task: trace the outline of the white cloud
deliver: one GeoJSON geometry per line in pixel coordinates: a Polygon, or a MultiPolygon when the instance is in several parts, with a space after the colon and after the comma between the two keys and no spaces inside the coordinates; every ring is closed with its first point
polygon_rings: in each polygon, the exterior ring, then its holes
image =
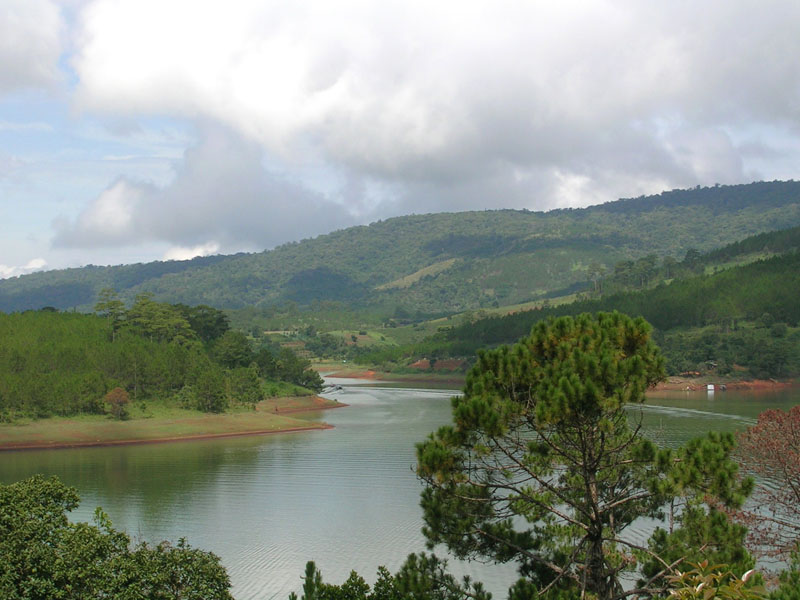
{"type": "Polygon", "coordinates": [[[192,247],[187,247],[175,246],[168,249],[163,256],[162,260],[188,260],[195,257],[213,255],[218,253],[220,248],[219,244],[214,241],[192,247]]]}
{"type": "Polygon", "coordinates": [[[0,278],[5,278],[12,277],[29,273],[36,271],[41,270],[47,266],[47,262],[42,258],[34,258],[24,265],[20,266],[8,266],[0,263],[0,278]]]}
{"type": "Polygon", "coordinates": [[[86,247],[124,245],[145,241],[137,237],[137,229],[134,220],[136,212],[144,205],[155,190],[152,186],[135,182],[125,179],[118,179],[83,210],[74,223],[70,223],[62,217],[55,222],[58,232],[58,245],[69,247],[86,247]]]}
{"type": "Polygon", "coordinates": [[[4,0],[0,15],[0,94],[28,87],[51,86],[58,78],[58,63],[62,50],[62,17],[56,4],[49,0],[4,0]]]}
{"type": "MultiPolygon", "coordinates": [[[[700,5],[603,0],[528,3],[471,1],[447,2],[331,2],[316,0],[294,3],[241,0],[223,4],[149,0],[95,0],[83,13],[74,66],[79,78],[77,98],[82,108],[118,115],[169,115],[218,121],[261,146],[289,168],[323,162],[344,176],[376,181],[400,192],[392,197],[422,203],[421,189],[433,209],[463,209],[458,192],[467,181],[476,189],[510,191],[512,203],[538,207],[586,202],[681,185],[744,180],[746,169],[729,137],[742,126],[800,123],[800,35],[800,5],[788,1],[759,4],[712,1],[700,5]],[[611,183],[615,180],[633,184],[635,191],[611,183]],[[538,175],[517,179],[520,172],[538,175]]],[[[482,207],[506,206],[506,198],[497,192],[484,197],[482,207]]]]}
{"type": "Polygon", "coordinates": [[[677,132],[670,138],[668,147],[675,161],[695,176],[698,181],[720,183],[735,183],[741,180],[743,169],[743,160],[737,149],[724,131],[712,129],[698,129],[690,131],[677,132]]]}
{"type": "Polygon", "coordinates": [[[9,177],[24,164],[22,160],[17,157],[7,154],[0,149],[0,180],[9,177]]]}
{"type": "MultiPolygon", "coordinates": [[[[94,168],[107,186],[75,214],[76,193],[59,207],[66,214],[56,219],[53,246],[61,255],[88,256],[102,247],[101,263],[128,253],[176,259],[219,252],[258,250],[353,224],[400,214],[503,207],[540,209],[586,205],[678,187],[797,176],[800,155],[800,5],[790,1],[677,3],[644,3],[631,0],[566,0],[562,2],[424,2],[417,0],[370,2],[232,0],[224,4],[170,0],[70,0],[66,20],[75,15],[64,61],[74,68],[73,118],[92,133],[80,143],[104,147],[94,168]]],[[[0,54],[31,68],[5,82],[10,66],[0,63],[0,92],[57,79],[59,13],[49,1],[31,0],[48,18],[24,20],[32,35],[12,55],[0,39],[0,54]]],[[[0,121],[0,133],[21,136],[47,130],[46,118],[25,115],[0,121]]],[[[0,178],[19,171],[19,158],[0,153],[0,178]]],[[[72,171],[77,168],[56,158],[48,163],[72,171]]],[[[13,1],[17,12],[28,3],[13,1]]]]}
{"type": "Polygon", "coordinates": [[[175,258],[185,252],[212,253],[218,251],[258,250],[302,237],[325,232],[352,222],[352,216],[334,201],[265,168],[263,152],[259,146],[224,128],[208,124],[203,127],[200,142],[187,150],[182,161],[177,163],[173,181],[161,187],[124,178],[119,179],[90,202],[73,221],[63,216],[55,221],[54,246],[62,248],[89,248],[147,244],[153,242],[164,242],[173,247],[169,258],[175,258]]]}

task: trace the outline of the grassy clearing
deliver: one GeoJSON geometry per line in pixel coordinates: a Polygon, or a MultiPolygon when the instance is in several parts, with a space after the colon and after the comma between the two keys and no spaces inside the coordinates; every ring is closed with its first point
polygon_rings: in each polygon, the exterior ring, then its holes
{"type": "Polygon", "coordinates": [[[455,257],[447,260],[438,262],[423,268],[413,273],[387,283],[377,286],[375,290],[402,289],[406,289],[426,276],[433,276],[450,268],[456,261],[455,257]]]}
{"type": "Polygon", "coordinates": [[[314,396],[271,398],[258,404],[255,409],[239,406],[223,414],[208,414],[160,403],[132,403],[129,420],[119,421],[103,415],[84,415],[67,418],[51,418],[34,421],[0,425],[0,449],[35,447],[55,447],[118,444],[153,441],[163,441],[265,432],[275,432],[328,427],[316,418],[320,417],[317,411],[342,405],[314,396]]]}
{"type": "Polygon", "coordinates": [[[396,345],[396,341],[392,337],[392,329],[354,329],[350,330],[332,330],[325,333],[340,339],[347,345],[351,345],[355,344],[362,347],[396,345]]]}
{"type": "Polygon", "coordinates": [[[490,308],[482,309],[488,314],[494,316],[502,316],[513,313],[536,309],[540,309],[546,306],[556,306],[573,302],[576,300],[577,294],[572,294],[563,296],[533,301],[512,305],[503,306],[496,308],[490,308]]]}
{"type": "Polygon", "coordinates": [[[710,264],[705,267],[703,272],[707,275],[711,275],[717,272],[753,263],[759,260],[765,260],[777,255],[776,253],[768,252],[759,252],[739,256],[727,261],[710,264]]]}

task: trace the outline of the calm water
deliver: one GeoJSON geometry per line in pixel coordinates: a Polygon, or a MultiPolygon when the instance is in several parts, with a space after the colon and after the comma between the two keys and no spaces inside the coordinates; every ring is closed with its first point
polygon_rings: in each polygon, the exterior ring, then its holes
{"type": "MultiPolygon", "coordinates": [[[[396,571],[408,553],[424,550],[418,501],[420,486],[414,475],[414,443],[450,419],[449,392],[348,386],[334,396],[352,407],[307,415],[308,419],[323,419],[337,427],[333,430],[209,441],[106,448],[0,453],[0,482],[8,483],[36,473],[55,474],[79,490],[83,503],[73,517],[89,521],[95,506],[103,506],[115,525],[137,538],[153,541],[186,537],[192,545],[220,554],[234,582],[233,593],[238,600],[285,599],[290,591],[299,590],[305,561],[315,559],[327,581],[340,583],[353,568],[371,582],[379,564],[396,571]]],[[[729,392],[714,395],[675,393],[651,399],[642,412],[646,431],[662,444],[677,445],[708,430],[735,430],[751,425],[762,410],[774,407],[787,408],[800,402],[800,393],[793,391],[758,395],[729,392]]],[[[513,568],[472,564],[459,569],[482,580],[500,597],[515,578],[513,568]]]]}

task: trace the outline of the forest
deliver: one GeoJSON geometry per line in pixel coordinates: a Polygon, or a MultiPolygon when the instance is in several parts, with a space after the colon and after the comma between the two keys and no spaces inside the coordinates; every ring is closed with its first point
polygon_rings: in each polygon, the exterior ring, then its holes
{"type": "Polygon", "coordinates": [[[104,413],[118,403],[110,392],[119,388],[129,400],[161,400],[208,412],[223,412],[230,403],[255,404],[266,396],[286,393],[286,383],[308,390],[320,390],[322,382],[307,360],[298,356],[290,349],[263,343],[256,348],[243,332],[231,330],[227,317],[222,311],[206,306],[173,305],[154,301],[149,295],[139,295],[130,307],[126,307],[113,290],[106,289],[96,305],[97,314],[83,314],[47,309],[0,315],[0,420],[104,413]]]}
{"type": "Polygon", "coordinates": [[[800,255],[798,251],[798,228],[793,228],[704,255],[692,251],[680,262],[641,259],[624,265],[596,281],[594,290],[590,289],[573,301],[550,306],[547,300],[535,309],[497,315],[482,314],[440,327],[438,332],[413,344],[352,350],[353,358],[372,364],[402,363],[418,356],[437,359],[473,357],[478,349],[512,342],[527,333],[535,323],[553,317],[591,312],[615,310],[633,316],[642,316],[655,327],[654,336],[666,356],[668,375],[712,370],[721,375],[735,374],[759,378],[784,378],[800,375],[800,306],[796,299],[800,293],[800,255]],[[734,261],[755,254],[769,257],[719,270],[719,259],[734,261]],[[765,254],[765,246],[773,249],[765,254]]]}

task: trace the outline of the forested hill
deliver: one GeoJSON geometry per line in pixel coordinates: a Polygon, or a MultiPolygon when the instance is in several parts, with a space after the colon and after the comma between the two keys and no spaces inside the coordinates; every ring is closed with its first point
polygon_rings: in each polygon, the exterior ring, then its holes
{"type": "MultiPolygon", "coordinates": [[[[711,364],[715,373],[727,375],[738,369],[739,374],[762,378],[775,377],[795,377],[800,375],[800,295],[800,252],[786,248],[788,252],[711,274],[685,278],[645,290],[619,293],[598,299],[589,299],[553,307],[482,319],[442,332],[424,346],[429,353],[440,358],[452,356],[473,356],[478,349],[512,342],[529,332],[534,324],[549,317],[615,310],[633,316],[642,316],[656,328],[655,337],[667,357],[667,370],[672,375],[687,371],[706,371],[711,364]]],[[[789,236],[776,236],[786,241],[789,236]]]]}
{"type": "Polygon", "coordinates": [[[471,354],[481,347],[513,342],[529,332],[534,323],[549,317],[615,310],[634,316],[642,316],[655,327],[663,331],[681,327],[699,327],[707,325],[729,325],[736,321],[753,321],[768,313],[771,319],[793,325],[800,325],[800,304],[797,300],[800,289],[800,253],[790,253],[726,270],[715,274],[687,278],[643,291],[619,293],[599,299],[588,299],[553,307],[482,319],[472,323],[466,323],[447,332],[445,336],[449,341],[472,346],[463,354],[471,354]]]}
{"type": "Polygon", "coordinates": [[[93,267],[46,272],[0,281],[0,310],[8,312],[43,307],[90,309],[100,289],[112,287],[130,302],[137,293],[152,292],[157,300],[228,308],[294,302],[303,305],[319,300],[345,301],[353,305],[442,313],[486,306],[508,305],[559,293],[585,285],[592,271],[612,269],[619,262],[654,254],[682,259],[690,248],[705,252],[758,233],[800,225],[800,182],[789,181],[671,191],[654,196],[623,200],[583,209],[561,209],[544,213],[508,210],[406,216],[350,228],[260,253],[111,267],[93,267]]]}

